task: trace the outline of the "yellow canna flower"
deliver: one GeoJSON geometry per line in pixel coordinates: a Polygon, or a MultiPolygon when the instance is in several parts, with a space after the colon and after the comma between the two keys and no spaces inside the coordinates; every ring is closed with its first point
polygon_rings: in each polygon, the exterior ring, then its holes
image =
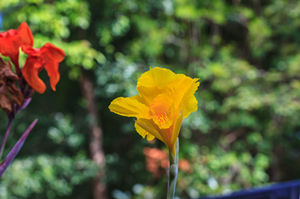
{"type": "Polygon", "coordinates": [[[193,79],[182,74],[176,74],[167,69],[156,67],[142,74],[137,83],[138,96],[129,97],[120,97],[113,100],[109,106],[110,111],[123,116],[130,117],[136,117],[135,126],[136,130],[144,139],[146,136],[148,141],[152,140],[156,138],[160,140],[166,144],[170,151],[174,156],[176,142],[183,119],[187,117],[191,113],[197,110],[197,101],[194,95],[199,85],[198,78],[193,79]]]}

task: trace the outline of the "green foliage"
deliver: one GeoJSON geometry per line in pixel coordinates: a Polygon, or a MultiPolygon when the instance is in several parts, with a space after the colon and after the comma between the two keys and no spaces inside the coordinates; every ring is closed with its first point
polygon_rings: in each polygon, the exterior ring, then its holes
{"type": "MultiPolygon", "coordinates": [[[[36,155],[32,155],[29,157],[21,157],[13,162],[5,174],[1,177],[0,188],[1,192],[0,197],[4,199],[19,198],[62,198],[66,196],[72,196],[75,192],[75,188],[93,177],[96,173],[98,168],[86,155],[86,153],[83,149],[83,145],[84,137],[82,133],[77,132],[75,127],[74,127],[70,116],[65,116],[57,113],[51,123],[56,125],[49,127],[47,136],[41,136],[43,144],[35,143],[36,139],[31,141],[32,147],[27,145],[31,151],[35,151],[36,155]],[[45,150],[42,146],[51,144],[54,148],[45,150]]],[[[40,118],[40,123],[43,123],[43,118],[40,118]]],[[[33,130],[32,134],[39,133],[33,130]]],[[[39,132],[45,134],[47,132],[43,131],[39,132]]],[[[38,137],[36,134],[31,137],[38,137]]],[[[26,152],[26,145],[24,149],[26,152]]]]}
{"type": "Polygon", "coordinates": [[[83,68],[88,70],[96,85],[95,89],[104,135],[104,145],[108,177],[106,181],[110,198],[120,199],[165,198],[166,176],[156,179],[147,171],[143,150],[145,146],[163,148],[161,143],[150,144],[140,138],[133,128],[133,119],[125,119],[112,114],[107,109],[109,102],[116,96],[131,96],[137,93],[135,86],[138,76],[151,66],[164,66],[176,72],[200,78],[201,83],[197,95],[199,110],[184,121],[180,137],[180,157],[186,159],[192,168],[190,172],[179,171],[178,194],[181,198],[196,198],[203,195],[223,193],[273,182],[299,178],[300,174],[298,170],[300,149],[299,129],[300,105],[300,85],[299,74],[300,50],[299,24],[300,2],[279,0],[275,1],[237,1],[214,0],[208,1],[186,0],[105,0],[101,1],[85,0],[58,0],[54,1],[38,0],[8,0],[0,2],[0,8],[4,15],[4,29],[16,28],[20,22],[26,20],[34,32],[36,46],[41,46],[46,40],[52,42],[65,50],[67,56],[65,61],[60,67],[62,77],[56,93],[47,92],[44,96],[36,95],[28,111],[22,115],[16,128],[21,132],[28,120],[24,115],[34,115],[40,118],[40,127],[30,135],[23,152],[0,183],[1,198],[74,198],[74,194],[81,192],[84,199],[90,197],[92,190],[85,191],[95,170],[88,159],[88,118],[84,119],[84,103],[81,96],[78,82],[83,68]],[[12,182],[17,188],[11,188],[12,182]],[[25,178],[30,183],[23,183],[25,178]],[[83,167],[76,167],[82,163],[83,167]]]}
{"type": "Polygon", "coordinates": [[[83,157],[78,156],[76,157],[61,156],[57,155],[56,156],[42,155],[42,154],[35,157],[31,157],[24,159],[17,159],[2,178],[0,185],[1,194],[0,195],[2,199],[25,198],[38,198],[42,197],[53,198],[58,198],[64,196],[71,195],[75,186],[90,178],[95,175],[97,167],[89,160],[83,157]]]}

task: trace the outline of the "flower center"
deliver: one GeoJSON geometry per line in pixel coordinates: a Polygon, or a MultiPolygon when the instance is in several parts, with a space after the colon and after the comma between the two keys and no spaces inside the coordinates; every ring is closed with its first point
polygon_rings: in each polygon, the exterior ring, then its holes
{"type": "Polygon", "coordinates": [[[172,125],[173,121],[172,112],[173,114],[173,102],[169,96],[165,94],[161,94],[156,97],[153,102],[150,106],[150,113],[152,117],[153,120],[158,127],[162,129],[166,129],[170,127],[172,125]]]}

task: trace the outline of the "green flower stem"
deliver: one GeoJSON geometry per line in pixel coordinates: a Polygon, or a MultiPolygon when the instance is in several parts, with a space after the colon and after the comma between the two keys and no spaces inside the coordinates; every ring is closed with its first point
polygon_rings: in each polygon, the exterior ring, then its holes
{"type": "Polygon", "coordinates": [[[176,145],[175,153],[174,158],[171,151],[169,151],[169,158],[170,166],[168,172],[168,186],[167,199],[174,199],[176,187],[178,171],[178,163],[179,145],[179,138],[177,138],[176,145]]]}

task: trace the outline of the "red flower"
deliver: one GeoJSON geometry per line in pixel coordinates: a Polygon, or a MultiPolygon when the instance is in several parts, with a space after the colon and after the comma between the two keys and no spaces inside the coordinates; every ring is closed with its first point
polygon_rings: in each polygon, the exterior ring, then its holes
{"type": "Polygon", "coordinates": [[[52,90],[56,91],[56,85],[60,78],[58,67],[60,62],[64,59],[65,55],[64,51],[49,43],[46,43],[42,48],[38,49],[30,47],[23,47],[22,49],[28,56],[24,66],[22,69],[22,73],[27,83],[36,91],[40,93],[44,93],[46,89],[44,82],[40,79],[38,75],[41,70],[45,68],[50,79],[50,83],[52,90]]]}
{"type": "Polygon", "coordinates": [[[23,22],[18,28],[17,30],[11,29],[5,32],[0,33],[0,53],[4,56],[8,56],[19,71],[19,61],[18,63],[19,55],[19,48],[25,46],[33,47],[33,36],[31,31],[26,22],[23,22]]]}

